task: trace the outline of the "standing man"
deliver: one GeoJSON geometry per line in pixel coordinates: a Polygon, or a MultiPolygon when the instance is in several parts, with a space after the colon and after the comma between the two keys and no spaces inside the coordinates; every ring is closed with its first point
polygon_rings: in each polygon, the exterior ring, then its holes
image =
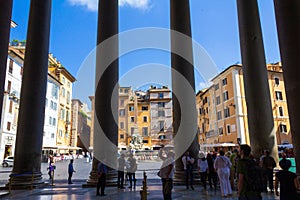
{"type": "Polygon", "coordinates": [[[118,165],[119,163],[118,170],[118,182],[117,184],[118,188],[123,189],[124,189],[124,185],[123,187],[124,181],[124,176],[125,160],[125,154],[122,153],[119,159],[118,160],[118,165]]]}
{"type": "Polygon", "coordinates": [[[129,167],[128,172],[129,179],[130,183],[130,186],[127,188],[132,189],[132,180],[134,185],[134,190],[136,187],[136,180],[135,173],[137,170],[137,162],[135,158],[134,159],[133,154],[132,152],[129,156],[128,161],[127,159],[129,167]]]}
{"type": "MultiPolygon", "coordinates": [[[[276,163],[274,159],[270,154],[270,151],[268,150],[265,151],[265,155],[262,159],[262,166],[265,176],[266,179],[264,180],[268,181],[269,185],[270,192],[273,193],[274,193],[273,173],[275,166],[276,168],[276,163]]],[[[265,182],[265,190],[267,191],[266,185],[267,187],[267,182],[265,182]]]]}
{"type": "Polygon", "coordinates": [[[73,161],[75,160],[71,159],[69,164],[68,167],[68,173],[69,175],[68,180],[68,184],[73,184],[71,180],[73,173],[77,171],[75,171],[73,165],[73,161]]]}
{"type": "Polygon", "coordinates": [[[235,183],[236,175],[236,171],[238,156],[238,150],[236,149],[235,148],[231,156],[230,157],[230,161],[232,164],[231,168],[230,169],[230,182],[232,190],[235,190],[235,183]]]}
{"type": "Polygon", "coordinates": [[[172,200],[172,196],[173,182],[175,161],[174,160],[174,153],[172,152],[168,152],[166,158],[162,156],[159,157],[163,160],[163,162],[160,170],[160,174],[163,186],[162,188],[162,192],[164,197],[164,200],[172,200]]]}
{"type": "Polygon", "coordinates": [[[189,152],[188,150],[182,158],[182,160],[185,172],[186,178],[186,189],[189,189],[189,176],[190,178],[190,185],[192,190],[194,190],[193,183],[193,170],[194,158],[190,156],[189,152]]]}
{"type": "Polygon", "coordinates": [[[249,178],[249,174],[250,175],[248,170],[250,159],[251,148],[249,145],[243,144],[241,145],[240,146],[240,153],[242,160],[241,158],[238,162],[237,172],[238,176],[238,194],[239,200],[249,200],[247,199],[256,200],[262,200],[262,197],[260,192],[258,191],[254,191],[251,186],[248,182],[249,178]]]}
{"type": "Polygon", "coordinates": [[[106,196],[106,194],[104,193],[106,182],[107,167],[104,163],[105,159],[102,163],[101,160],[98,164],[97,172],[98,174],[98,178],[97,191],[96,195],[99,196],[106,196]],[[100,195],[99,191],[101,187],[101,193],[100,195]]]}

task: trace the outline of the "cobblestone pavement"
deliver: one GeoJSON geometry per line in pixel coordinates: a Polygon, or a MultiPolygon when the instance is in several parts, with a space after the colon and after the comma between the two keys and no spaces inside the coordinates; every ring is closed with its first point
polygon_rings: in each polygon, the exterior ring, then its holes
{"type": "MultiPolygon", "coordinates": [[[[119,200],[136,200],[141,199],[140,194],[141,186],[139,183],[136,190],[131,190],[127,188],[123,190],[118,189],[114,187],[108,187],[105,191],[107,195],[104,197],[96,196],[96,188],[82,188],[82,184],[85,182],[77,182],[76,184],[70,185],[64,183],[49,187],[41,189],[27,190],[13,190],[12,193],[2,197],[1,199],[12,199],[17,200],[21,199],[38,200],[64,200],[68,199],[73,200],[88,200],[92,199],[119,200]]],[[[217,200],[221,199],[232,200],[238,200],[235,192],[232,197],[226,198],[221,198],[220,190],[214,191],[203,191],[202,186],[196,186],[194,191],[185,189],[185,186],[175,186],[172,195],[174,200],[194,200],[198,199],[217,200]]],[[[163,199],[161,189],[161,184],[155,180],[155,184],[150,184],[148,187],[148,191],[147,200],[159,200],[163,199]]],[[[264,194],[263,199],[266,200],[278,200],[279,198],[274,196],[273,194],[264,194]]]]}
{"type": "MultiPolygon", "coordinates": [[[[142,183],[142,179],[143,171],[146,170],[148,179],[148,192],[147,200],[157,200],[162,199],[161,183],[156,174],[162,162],[140,161],[139,164],[139,170],[136,175],[138,180],[136,190],[131,190],[127,188],[124,190],[117,189],[116,187],[107,187],[106,192],[107,196],[103,197],[96,196],[96,188],[82,188],[82,185],[86,183],[91,169],[91,163],[87,162],[86,159],[74,159],[74,167],[76,171],[73,177],[73,185],[67,185],[67,167],[69,162],[68,160],[56,162],[54,186],[48,186],[43,188],[30,190],[12,190],[11,193],[0,197],[2,199],[18,199],[41,200],[63,200],[67,199],[74,200],[104,199],[117,200],[130,200],[141,199],[140,194],[142,183]]],[[[206,199],[213,200],[222,199],[221,197],[220,190],[214,191],[209,190],[204,192],[200,185],[196,185],[194,191],[185,189],[185,186],[174,186],[173,195],[173,200],[179,200],[206,199]]],[[[4,168],[0,167],[0,184],[6,184],[8,180],[9,175],[12,168],[4,168]]],[[[41,169],[43,176],[45,182],[49,182],[47,171],[47,163],[42,163],[41,169]]],[[[272,194],[264,194],[264,200],[278,200],[279,198],[272,194]]],[[[229,200],[238,199],[235,192],[232,197],[225,199],[229,200]]],[[[7,192],[6,190],[1,192],[7,192]]]]}

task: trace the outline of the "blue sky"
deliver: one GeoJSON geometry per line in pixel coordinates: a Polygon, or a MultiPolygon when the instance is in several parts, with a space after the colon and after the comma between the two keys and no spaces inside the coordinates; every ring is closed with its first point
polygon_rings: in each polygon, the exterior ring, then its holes
{"type": "MultiPolygon", "coordinates": [[[[50,39],[50,52],[76,77],[77,77],[83,62],[95,46],[96,42],[97,20],[97,0],[52,0],[51,34],[50,39]]],[[[220,71],[233,64],[241,62],[238,32],[236,0],[190,0],[191,10],[192,34],[194,40],[204,48],[220,71]]],[[[119,28],[120,32],[138,28],[150,27],[169,28],[169,0],[120,0],[119,28]]],[[[273,0],[260,0],[259,5],[266,57],[266,62],[270,63],[279,61],[279,52],[275,20],[273,0]]],[[[158,63],[165,66],[170,66],[170,56],[168,52],[147,49],[143,51],[135,51],[121,57],[120,62],[120,76],[122,76],[134,67],[151,63],[158,63]]],[[[14,0],[12,19],[19,25],[11,31],[11,39],[25,40],[26,37],[30,0],[14,0]]],[[[200,78],[196,76],[196,90],[200,89],[203,82],[200,78]]],[[[130,82],[123,82],[127,85],[135,85],[134,81],[130,82]]],[[[77,84],[81,84],[82,80],[78,80],[77,84]]],[[[95,76],[90,73],[86,73],[90,76],[95,76]]],[[[93,87],[91,85],[83,87],[93,87]]]]}

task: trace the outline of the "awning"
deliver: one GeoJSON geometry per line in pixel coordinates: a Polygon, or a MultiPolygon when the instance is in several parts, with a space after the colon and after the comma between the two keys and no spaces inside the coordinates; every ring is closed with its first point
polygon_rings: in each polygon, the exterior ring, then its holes
{"type": "Polygon", "coordinates": [[[217,143],[215,144],[200,144],[200,147],[235,147],[240,146],[238,144],[230,143],[217,143]]]}

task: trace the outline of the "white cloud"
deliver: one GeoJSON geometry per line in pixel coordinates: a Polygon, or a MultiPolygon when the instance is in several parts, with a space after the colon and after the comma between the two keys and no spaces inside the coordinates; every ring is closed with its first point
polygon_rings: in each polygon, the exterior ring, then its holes
{"type": "MultiPolygon", "coordinates": [[[[119,6],[128,6],[134,8],[140,9],[142,10],[146,10],[150,8],[150,0],[119,0],[119,6]]],[[[68,0],[69,3],[74,6],[82,6],[87,8],[88,10],[93,11],[97,11],[98,7],[98,0],[68,0]]]]}
{"type": "Polygon", "coordinates": [[[69,3],[74,6],[81,6],[85,7],[89,10],[93,11],[97,11],[98,7],[98,0],[68,0],[69,3]]]}
{"type": "Polygon", "coordinates": [[[122,6],[129,6],[134,8],[143,9],[141,10],[146,10],[150,8],[150,0],[119,0],[119,5],[122,6]]]}

